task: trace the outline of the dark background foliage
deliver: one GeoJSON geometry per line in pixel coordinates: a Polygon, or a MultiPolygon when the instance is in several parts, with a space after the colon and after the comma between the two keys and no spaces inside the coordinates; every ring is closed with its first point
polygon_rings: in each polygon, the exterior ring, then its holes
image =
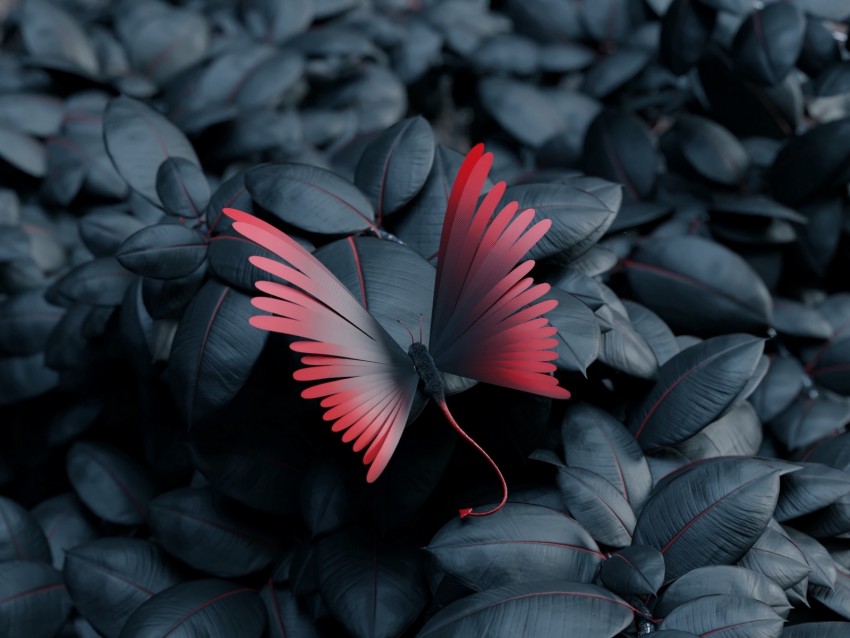
{"type": "Polygon", "coordinates": [[[196,0],[0,0],[0,635],[15,638],[501,636],[697,636],[825,638],[850,636],[850,241],[850,7],[845,0],[196,0]],[[326,264],[406,349],[409,337],[398,321],[428,330],[434,266],[448,191],[465,152],[480,140],[496,155],[491,180],[508,182],[507,196],[553,224],[533,250],[536,278],[552,284],[560,382],[574,397],[565,403],[451,378],[449,403],[460,424],[499,462],[511,484],[511,502],[495,516],[461,521],[455,509],[498,500],[497,482],[485,462],[455,436],[434,408],[419,402],[387,472],[368,486],[359,460],[322,421],[318,404],[300,399],[288,338],[251,328],[254,247],[230,228],[223,206],[255,213],[288,232],[326,264]]]}

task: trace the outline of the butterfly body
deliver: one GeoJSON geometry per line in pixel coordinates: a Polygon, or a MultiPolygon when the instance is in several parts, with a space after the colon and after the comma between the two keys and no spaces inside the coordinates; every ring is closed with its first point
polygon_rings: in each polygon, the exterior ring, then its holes
{"type": "MultiPolygon", "coordinates": [[[[558,305],[555,299],[541,299],[549,289],[548,284],[535,284],[529,274],[535,262],[519,262],[552,225],[548,219],[533,224],[534,210],[519,211],[515,201],[495,212],[506,186],[499,182],[478,202],[493,160],[480,144],[467,154],[450,193],[440,243],[428,343],[414,342],[406,352],[351,293],[326,267],[284,232],[240,210],[224,209],[237,232],[275,254],[279,259],[253,256],[249,262],[284,282],[257,280],[256,287],[266,295],[253,298],[254,306],[271,314],[252,317],[249,322],[256,327],[304,339],[291,344],[292,350],[301,354],[303,367],[293,372],[294,379],[311,384],[301,392],[304,399],[320,399],[325,412],[323,418],[357,452],[364,451],[363,462],[368,465],[367,482],[376,481],[387,465],[407,423],[420,380],[454,429],[481,452],[498,472],[496,464],[455,422],[446,405],[442,372],[554,398],[570,398],[554,377],[557,342],[556,332],[543,315],[558,305]]],[[[508,489],[499,471],[505,504],[508,489]]],[[[460,515],[485,515],[473,512],[466,507],[460,515]]]]}

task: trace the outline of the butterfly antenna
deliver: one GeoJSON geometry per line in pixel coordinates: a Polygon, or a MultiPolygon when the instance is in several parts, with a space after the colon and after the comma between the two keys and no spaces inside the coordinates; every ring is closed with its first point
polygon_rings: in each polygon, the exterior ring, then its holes
{"type": "MultiPolygon", "coordinates": [[[[410,336],[411,340],[411,346],[415,341],[414,337],[413,335],[409,328],[399,319],[397,319],[397,322],[407,331],[410,336]]],[[[421,342],[421,337],[420,340],[421,342]]]]}
{"type": "Polygon", "coordinates": [[[482,512],[476,512],[471,508],[463,508],[458,511],[461,519],[471,516],[477,517],[486,516],[496,513],[504,507],[507,501],[508,495],[508,488],[504,477],[498,466],[485,450],[478,445],[458,424],[449,410],[444,398],[437,398],[435,401],[452,427],[456,430],[458,434],[474,447],[479,453],[483,455],[488,462],[498,475],[502,489],[502,498],[500,503],[492,509],[482,512]]]}

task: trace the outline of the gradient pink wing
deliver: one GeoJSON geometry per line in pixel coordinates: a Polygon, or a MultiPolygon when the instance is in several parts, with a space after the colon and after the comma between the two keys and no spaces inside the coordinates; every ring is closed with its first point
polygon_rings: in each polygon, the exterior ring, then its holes
{"type": "Polygon", "coordinates": [[[288,283],[257,281],[255,286],[267,295],[253,298],[255,307],[273,314],[252,317],[250,321],[254,327],[308,339],[291,343],[292,350],[305,354],[301,360],[304,367],[295,371],[294,378],[311,384],[300,395],[307,399],[319,398],[324,409],[324,420],[333,422],[332,431],[343,433],[343,442],[353,442],[354,451],[365,450],[364,463],[370,465],[366,481],[375,481],[385,468],[399,441],[408,418],[419,378],[410,359],[384,329],[329,270],[285,233],[249,214],[233,209],[224,209],[224,213],[234,221],[233,229],[278,256],[280,261],[257,256],[250,258],[250,263],[288,283]]]}
{"type": "Polygon", "coordinates": [[[494,384],[556,398],[569,398],[570,394],[551,374],[557,367],[551,362],[557,358],[555,330],[543,315],[557,306],[555,299],[540,300],[550,288],[548,284],[536,284],[527,276],[534,264],[533,259],[518,263],[550,227],[551,221],[544,220],[532,225],[534,209],[518,212],[518,203],[510,202],[493,216],[505,190],[505,182],[498,182],[477,205],[492,164],[492,155],[483,151],[480,143],[470,151],[462,164],[450,195],[439,248],[429,349],[439,370],[494,384]]]}

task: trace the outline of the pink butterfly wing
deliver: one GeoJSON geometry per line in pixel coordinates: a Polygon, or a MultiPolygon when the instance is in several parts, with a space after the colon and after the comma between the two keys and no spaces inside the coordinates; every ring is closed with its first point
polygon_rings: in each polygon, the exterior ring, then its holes
{"type": "Polygon", "coordinates": [[[254,256],[250,263],[288,283],[258,281],[255,286],[266,295],[251,300],[256,307],[273,314],[252,317],[250,323],[259,328],[306,339],[290,344],[293,350],[304,354],[301,360],[303,367],[295,371],[294,378],[311,384],[300,394],[305,398],[320,398],[325,420],[333,422],[332,431],[343,432],[343,441],[352,442],[355,451],[365,450],[364,463],[370,465],[366,481],[373,482],[383,472],[399,441],[408,418],[419,378],[409,358],[386,331],[351,294],[337,278],[313,256],[283,232],[251,215],[234,209],[224,209],[225,214],[234,221],[233,228],[243,236],[275,254],[280,260],[254,256]]]}
{"type": "Polygon", "coordinates": [[[509,202],[496,214],[496,208],[505,190],[504,182],[497,183],[477,205],[492,164],[492,155],[483,151],[480,143],[470,151],[462,164],[450,195],[440,243],[432,316],[430,351],[439,370],[506,387],[526,391],[554,398],[569,398],[570,394],[551,374],[556,368],[552,361],[557,358],[555,330],[543,315],[558,305],[555,299],[541,299],[550,288],[548,284],[535,284],[527,275],[535,263],[531,260],[518,263],[550,227],[551,221],[544,220],[532,225],[534,209],[518,212],[517,202],[509,202]]]}

